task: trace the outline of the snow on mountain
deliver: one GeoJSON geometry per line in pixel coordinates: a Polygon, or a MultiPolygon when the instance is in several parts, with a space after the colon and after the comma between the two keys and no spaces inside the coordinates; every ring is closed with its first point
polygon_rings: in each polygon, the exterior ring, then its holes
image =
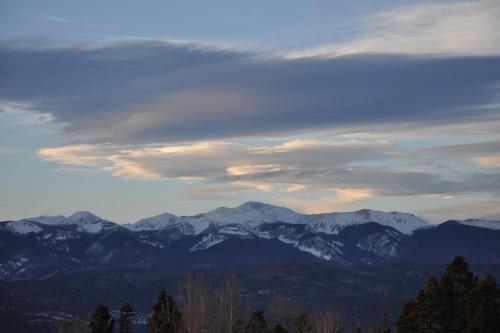
{"type": "Polygon", "coordinates": [[[55,216],[40,216],[21,220],[14,223],[29,222],[35,222],[47,225],[53,225],[51,226],[60,225],[78,225],[82,231],[94,233],[100,231],[102,228],[102,224],[111,223],[111,222],[103,220],[101,217],[97,216],[92,213],[85,211],[79,211],[67,217],[59,215],[55,216]]]}
{"type": "Polygon", "coordinates": [[[72,224],[89,223],[103,220],[102,218],[95,215],[94,214],[87,211],[79,211],[67,217],[68,223],[68,224],[72,224]]]}
{"type": "Polygon", "coordinates": [[[364,238],[359,242],[357,243],[357,247],[364,250],[375,254],[381,257],[388,258],[395,257],[399,254],[399,250],[400,243],[394,240],[400,240],[399,234],[392,230],[388,230],[383,233],[377,233],[371,234],[364,238]]]}
{"type": "Polygon", "coordinates": [[[470,226],[477,227],[485,228],[495,230],[500,230],[500,221],[489,220],[477,219],[468,219],[466,220],[459,220],[455,221],[461,224],[470,226]]]}
{"type": "Polygon", "coordinates": [[[77,230],[88,233],[98,233],[104,229],[108,229],[116,226],[116,224],[106,220],[104,220],[100,217],[86,211],[80,211],[75,213],[68,217],[68,224],[77,224],[77,230]]]}
{"type": "Polygon", "coordinates": [[[193,226],[197,235],[212,224],[224,225],[225,224],[243,224],[253,228],[264,223],[280,222],[291,223],[297,223],[302,216],[289,209],[272,205],[249,201],[235,208],[229,208],[221,207],[207,213],[197,215],[190,217],[183,217],[183,219],[193,225],[193,226]]]}
{"type": "Polygon", "coordinates": [[[384,212],[368,209],[364,209],[355,212],[335,213],[330,213],[307,215],[303,218],[301,222],[308,225],[312,229],[317,232],[321,232],[329,234],[337,234],[343,229],[348,226],[370,222],[375,222],[385,226],[389,226],[405,234],[410,234],[417,229],[430,225],[424,220],[412,214],[399,212],[384,212]]]}
{"type": "Polygon", "coordinates": [[[153,217],[146,218],[138,221],[130,225],[126,225],[127,228],[134,231],[158,230],[174,225],[180,222],[180,219],[176,216],[168,213],[164,213],[153,217]]]}
{"type": "MultiPolygon", "coordinates": [[[[306,224],[312,231],[330,234],[337,234],[345,227],[369,222],[373,222],[392,227],[405,234],[410,234],[415,230],[429,225],[426,221],[412,214],[397,212],[387,212],[365,209],[354,212],[330,213],[307,215],[302,215],[286,208],[250,201],[234,208],[221,207],[206,213],[199,214],[192,216],[184,216],[180,217],[167,213],[143,219],[131,224],[122,226],[133,231],[140,231],[159,230],[175,226],[182,234],[199,234],[212,225],[222,226],[227,225],[242,225],[253,230],[265,223],[271,223],[282,222],[290,224],[306,224]]],[[[68,217],[60,216],[43,216],[22,220],[37,222],[49,225],[72,224],[77,224],[82,231],[94,233],[101,231],[105,225],[111,223],[89,212],[79,211],[68,217]]],[[[496,224],[489,221],[482,221],[480,225],[490,225],[489,228],[495,228],[496,224]]]]}
{"type": "Polygon", "coordinates": [[[97,233],[106,228],[114,226],[116,225],[109,221],[104,220],[100,217],[86,211],[79,211],[67,217],[61,216],[42,216],[25,219],[9,223],[7,228],[19,234],[25,234],[33,232],[37,233],[43,230],[37,223],[54,226],[61,225],[77,225],[77,231],[88,233],[97,233]]]}
{"type": "Polygon", "coordinates": [[[27,221],[14,221],[16,222],[11,222],[7,223],[7,229],[8,229],[13,232],[20,235],[26,235],[30,233],[38,233],[42,231],[43,230],[40,226],[35,223],[27,221]]]}
{"type": "Polygon", "coordinates": [[[189,251],[192,252],[201,250],[205,250],[211,247],[224,241],[228,238],[226,235],[216,234],[208,234],[203,237],[201,241],[191,247],[189,251]]]}
{"type": "Polygon", "coordinates": [[[40,223],[48,225],[57,225],[66,224],[68,219],[64,216],[60,215],[54,216],[49,216],[43,215],[41,216],[24,219],[21,221],[31,221],[40,223]]]}

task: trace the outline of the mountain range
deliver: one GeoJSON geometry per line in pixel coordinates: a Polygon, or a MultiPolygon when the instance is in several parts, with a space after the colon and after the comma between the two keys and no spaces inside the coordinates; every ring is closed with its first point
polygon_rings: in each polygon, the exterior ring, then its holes
{"type": "Polygon", "coordinates": [[[256,202],[247,202],[235,208],[218,208],[209,212],[192,216],[177,216],[167,213],[143,219],[131,224],[118,224],[101,218],[89,212],[78,212],[70,216],[43,216],[13,221],[0,222],[0,280],[39,279],[61,274],[93,270],[121,268],[162,269],[202,269],[216,267],[230,267],[291,262],[316,262],[349,267],[372,266],[397,263],[446,263],[455,255],[465,256],[471,263],[500,264],[500,221],[479,220],[447,221],[440,224],[431,224],[412,214],[397,212],[384,212],[366,209],[353,212],[303,215],[286,208],[256,202]]]}

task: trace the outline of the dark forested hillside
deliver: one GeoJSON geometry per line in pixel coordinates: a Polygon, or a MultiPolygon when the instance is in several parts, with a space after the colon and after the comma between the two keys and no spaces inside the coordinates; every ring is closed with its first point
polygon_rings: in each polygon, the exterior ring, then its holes
{"type": "MultiPolygon", "coordinates": [[[[278,296],[282,296],[300,305],[310,312],[325,308],[341,310],[347,321],[354,318],[364,322],[380,322],[382,318],[382,303],[387,301],[390,321],[394,323],[404,302],[413,297],[426,282],[429,276],[439,276],[445,271],[446,265],[438,264],[404,264],[358,269],[337,267],[321,263],[296,263],[294,264],[249,266],[234,271],[241,287],[241,296],[245,303],[264,309],[271,298],[278,296]]],[[[146,313],[150,313],[152,302],[161,288],[165,288],[169,294],[177,296],[186,278],[187,271],[148,270],[142,269],[120,269],[114,270],[85,272],[54,277],[42,280],[33,280],[0,282],[1,318],[7,318],[9,314],[15,313],[23,317],[21,321],[29,321],[33,326],[47,327],[49,319],[78,314],[82,316],[88,315],[98,304],[106,303],[115,315],[123,302],[129,302],[137,310],[136,320],[144,325],[146,313]]],[[[218,286],[229,271],[222,270],[198,270],[191,272],[192,276],[202,276],[206,282],[218,286]]],[[[473,270],[479,275],[483,275],[488,271],[500,277],[500,265],[472,265],[473,270]]],[[[7,325],[6,319],[2,319],[3,325],[7,325]]]]}

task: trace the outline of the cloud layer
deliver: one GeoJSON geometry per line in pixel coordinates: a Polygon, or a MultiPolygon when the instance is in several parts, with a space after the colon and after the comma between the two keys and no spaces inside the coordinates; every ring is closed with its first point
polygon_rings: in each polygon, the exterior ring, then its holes
{"type": "MultiPolygon", "coordinates": [[[[464,216],[466,207],[483,207],[492,217],[498,210],[492,202],[500,195],[500,138],[496,128],[500,123],[500,4],[497,0],[413,5],[394,9],[358,19],[353,27],[357,34],[350,41],[296,52],[285,51],[272,53],[227,49],[208,44],[166,41],[158,39],[133,39],[100,43],[70,44],[13,40],[0,41],[0,116],[27,119],[31,122],[63,133],[37,145],[37,157],[60,165],[57,171],[104,172],[120,178],[158,181],[173,180],[174,192],[182,188],[187,199],[241,198],[245,200],[263,198],[315,212],[352,206],[359,202],[378,203],[385,209],[405,201],[412,210],[415,202],[426,214],[440,216],[460,206],[464,216]]],[[[10,142],[0,151],[1,157],[9,153],[10,142]]]]}
{"type": "Polygon", "coordinates": [[[354,131],[367,126],[381,130],[391,124],[421,125],[441,123],[456,123],[497,119],[500,81],[500,57],[439,57],[380,55],[356,55],[330,59],[312,58],[293,60],[186,44],[175,44],[156,41],[131,41],[111,44],[41,47],[28,47],[0,45],[0,62],[3,66],[0,81],[0,100],[29,103],[34,110],[48,114],[70,134],[88,142],[131,144],[215,139],[294,132],[316,129],[326,129],[334,131],[354,131]]]}
{"type": "MultiPolygon", "coordinates": [[[[375,196],[454,195],[474,193],[499,193],[500,185],[500,173],[470,172],[463,174],[452,174],[452,177],[424,170],[410,170],[401,161],[409,156],[385,141],[314,141],[296,140],[277,145],[265,146],[251,146],[238,143],[218,141],[196,143],[187,145],[155,146],[128,149],[98,145],[94,146],[82,145],[41,149],[38,154],[43,158],[64,164],[96,167],[115,176],[136,179],[178,179],[205,184],[232,184],[225,190],[233,192],[235,186],[239,188],[251,188],[266,192],[337,191],[336,201],[350,202],[375,196]],[[380,163],[368,167],[368,163],[380,163]]],[[[456,150],[456,145],[437,149],[445,151],[456,150]]],[[[428,156],[428,151],[414,152],[417,159],[421,155],[428,156]]],[[[225,189],[219,186],[215,192],[221,192],[225,189]]],[[[482,146],[489,147],[488,142],[482,146]]]]}

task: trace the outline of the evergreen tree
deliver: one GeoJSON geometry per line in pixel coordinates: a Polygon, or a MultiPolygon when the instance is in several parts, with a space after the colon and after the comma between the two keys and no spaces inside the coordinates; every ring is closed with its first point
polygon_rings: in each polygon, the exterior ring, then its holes
{"type": "Polygon", "coordinates": [[[478,282],[471,291],[467,299],[465,312],[467,321],[466,333],[492,333],[500,331],[500,291],[498,288],[494,277],[488,274],[488,275],[478,282]]]}
{"type": "Polygon", "coordinates": [[[465,315],[465,308],[467,300],[471,291],[475,286],[477,279],[469,269],[467,264],[462,257],[455,257],[439,281],[431,277],[428,281],[426,291],[421,290],[417,296],[416,300],[406,303],[397,322],[398,332],[403,333],[463,333],[467,325],[467,319],[465,315]]]}
{"type": "Polygon", "coordinates": [[[468,294],[474,286],[477,280],[473,273],[469,269],[468,265],[465,261],[463,257],[455,257],[448,267],[441,279],[440,287],[442,291],[443,300],[442,329],[448,333],[463,333],[466,327],[467,323],[465,316],[465,306],[468,294]]]}
{"type": "Polygon", "coordinates": [[[414,333],[425,333],[429,332],[429,325],[427,309],[426,304],[426,294],[424,290],[420,290],[418,294],[415,302],[415,306],[412,313],[410,317],[413,322],[415,329],[414,333]]]}
{"type": "Polygon", "coordinates": [[[413,333],[418,332],[414,319],[415,309],[417,305],[416,301],[411,299],[407,302],[406,302],[396,324],[397,332],[402,333],[413,333]]]}
{"type": "Polygon", "coordinates": [[[312,333],[313,329],[313,326],[308,314],[304,313],[301,313],[295,318],[294,323],[294,332],[297,333],[312,333]]]}
{"type": "Polygon", "coordinates": [[[130,318],[135,315],[135,310],[127,303],[125,303],[125,304],[121,306],[119,313],[119,333],[131,333],[132,331],[132,323],[130,318]]]}
{"type": "Polygon", "coordinates": [[[96,308],[96,309],[92,315],[90,321],[89,326],[91,333],[109,333],[113,332],[115,320],[110,315],[108,307],[102,304],[96,308]]]}
{"type": "Polygon", "coordinates": [[[172,297],[166,294],[164,289],[161,289],[160,294],[157,301],[153,307],[153,312],[151,318],[149,322],[149,333],[177,333],[181,331],[182,323],[181,318],[182,316],[176,304],[172,297]]]}
{"type": "Polygon", "coordinates": [[[444,303],[442,298],[441,289],[438,281],[434,277],[430,277],[428,281],[427,286],[427,290],[425,294],[425,307],[426,331],[431,332],[437,333],[446,332],[444,328],[443,314],[444,312],[444,303]]]}
{"type": "Polygon", "coordinates": [[[257,311],[253,313],[252,313],[245,328],[244,333],[266,333],[268,328],[268,326],[262,311],[257,311]]]}
{"type": "Polygon", "coordinates": [[[288,332],[284,327],[279,324],[277,324],[268,332],[271,333],[288,333],[288,332]]]}

